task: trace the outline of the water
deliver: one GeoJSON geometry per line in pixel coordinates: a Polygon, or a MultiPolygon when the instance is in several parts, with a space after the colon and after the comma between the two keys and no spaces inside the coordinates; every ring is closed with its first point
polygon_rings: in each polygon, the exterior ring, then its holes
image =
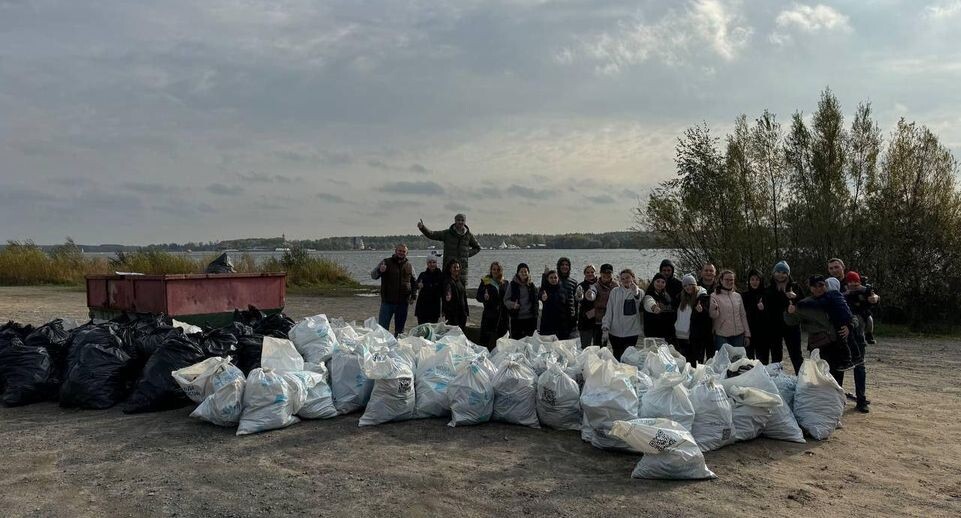
{"type": "MultiPolygon", "coordinates": [[[[591,263],[598,269],[603,262],[613,264],[616,273],[625,268],[631,268],[639,278],[649,279],[657,272],[662,259],[674,257],[670,250],[648,249],[643,250],[625,249],[584,249],[572,250],[550,249],[519,249],[515,250],[483,250],[470,259],[469,283],[475,285],[487,271],[492,261],[499,261],[508,277],[512,277],[517,265],[522,262],[528,264],[536,280],[545,267],[555,268],[558,257],[568,257],[572,263],[572,275],[579,280],[583,278],[582,272],[585,265],[591,263]]],[[[330,259],[344,266],[352,277],[361,284],[375,286],[380,282],[370,279],[370,272],[381,260],[392,255],[392,250],[366,251],[322,251],[310,252],[312,256],[330,259]]],[[[427,250],[410,250],[408,255],[416,274],[426,269],[426,259],[431,252],[427,250]]],[[[248,252],[259,262],[268,257],[281,257],[282,252],[248,252]]],[[[213,252],[193,252],[186,255],[198,258],[211,256],[213,252]]],[[[243,252],[230,252],[231,257],[236,261],[243,252]]]]}

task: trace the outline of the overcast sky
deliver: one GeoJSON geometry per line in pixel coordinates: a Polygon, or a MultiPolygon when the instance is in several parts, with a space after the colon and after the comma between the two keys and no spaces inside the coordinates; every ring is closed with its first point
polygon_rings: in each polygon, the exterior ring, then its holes
{"type": "Polygon", "coordinates": [[[618,231],[632,225],[631,210],[652,185],[673,175],[673,145],[683,129],[704,120],[722,134],[741,112],[753,118],[768,107],[784,122],[796,110],[811,113],[824,86],[833,88],[849,117],[859,101],[871,101],[886,135],[901,115],[929,126],[961,157],[961,0],[847,0],[819,3],[763,0],[625,1],[582,0],[446,1],[167,0],[159,1],[0,0],[0,238],[56,243],[68,235],[83,243],[147,243],[281,235],[298,238],[344,235],[413,233],[420,217],[433,229],[448,226],[455,212],[464,211],[474,232],[618,231]]]}

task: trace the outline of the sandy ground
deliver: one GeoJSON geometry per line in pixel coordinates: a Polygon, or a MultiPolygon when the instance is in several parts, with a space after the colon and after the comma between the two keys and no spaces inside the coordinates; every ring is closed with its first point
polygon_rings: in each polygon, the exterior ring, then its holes
{"type": "MultiPolygon", "coordinates": [[[[0,466],[0,512],[4,516],[108,516],[427,515],[485,516],[494,515],[606,516],[787,515],[836,516],[840,515],[961,516],[961,388],[957,385],[961,348],[953,341],[883,339],[868,352],[870,415],[857,414],[850,405],[843,425],[829,440],[798,445],[762,439],[734,445],[705,456],[719,479],[705,482],[660,482],[629,479],[638,456],[599,451],[582,442],[577,433],[536,430],[500,424],[451,429],[440,418],[358,429],[356,414],[325,421],[303,422],[287,429],[239,438],[230,431],[188,418],[190,408],[128,417],[116,409],[101,411],[64,410],[53,404],[0,409],[0,441],[4,452],[0,466]]],[[[52,288],[0,288],[0,318],[39,323],[58,316],[84,317],[84,294],[52,288]]],[[[296,317],[319,312],[360,319],[376,310],[377,299],[289,297],[288,313],[296,317]]]]}

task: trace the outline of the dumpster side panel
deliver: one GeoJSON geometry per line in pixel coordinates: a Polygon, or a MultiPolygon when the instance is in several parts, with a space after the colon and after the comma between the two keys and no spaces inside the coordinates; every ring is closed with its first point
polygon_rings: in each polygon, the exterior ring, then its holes
{"type": "Polygon", "coordinates": [[[167,313],[167,306],[165,298],[164,280],[160,278],[133,278],[129,280],[133,286],[133,311],[140,313],[155,313],[153,314],[167,313]]]}
{"type": "Polygon", "coordinates": [[[192,315],[231,312],[235,309],[246,309],[249,304],[259,308],[283,308],[285,303],[285,277],[281,276],[221,277],[211,276],[203,279],[167,279],[166,286],[167,314],[172,315],[192,315]]]}
{"type": "Polygon", "coordinates": [[[109,306],[107,280],[102,278],[92,278],[86,280],[87,288],[87,306],[90,308],[108,308],[109,306]]]}

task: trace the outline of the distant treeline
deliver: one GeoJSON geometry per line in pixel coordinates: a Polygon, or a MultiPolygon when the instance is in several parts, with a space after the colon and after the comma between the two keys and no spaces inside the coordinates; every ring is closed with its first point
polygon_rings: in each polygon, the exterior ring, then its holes
{"type": "MultiPolygon", "coordinates": [[[[154,244],[145,246],[135,246],[110,244],[98,245],[78,245],[86,252],[106,252],[111,253],[146,249],[176,252],[190,251],[211,252],[228,249],[247,250],[273,250],[279,248],[300,248],[327,251],[349,250],[356,249],[361,242],[367,248],[382,250],[391,249],[397,243],[406,243],[411,249],[426,249],[431,246],[443,247],[441,243],[429,240],[419,234],[403,235],[333,237],[309,240],[286,240],[282,237],[254,238],[245,238],[220,241],[154,244]]],[[[474,234],[479,244],[485,248],[496,248],[504,244],[521,248],[538,247],[553,249],[615,249],[619,248],[636,249],[657,248],[657,239],[654,233],[645,231],[619,231],[592,234],[576,233],[555,235],[535,234],[474,234]]],[[[42,246],[46,251],[53,246],[42,246]]]]}

